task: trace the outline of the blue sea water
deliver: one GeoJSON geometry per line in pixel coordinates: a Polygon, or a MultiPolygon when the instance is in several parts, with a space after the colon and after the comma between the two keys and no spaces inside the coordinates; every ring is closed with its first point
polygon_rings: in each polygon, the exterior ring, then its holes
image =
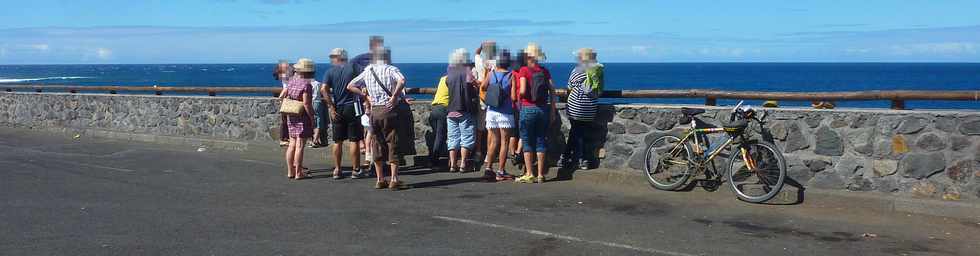
{"type": "MultiPolygon", "coordinates": [[[[687,89],[691,88],[754,91],[792,91],[797,92],[818,91],[901,90],[980,90],[980,63],[607,63],[606,68],[607,89],[687,89]]],[[[154,64],[150,65],[0,65],[0,84],[114,85],[205,86],[279,86],[272,78],[273,64],[154,64]]],[[[433,87],[445,70],[446,64],[396,64],[406,76],[408,87],[433,87]]],[[[912,101],[907,103],[908,108],[933,108],[980,109],[980,101],[947,102],[943,101],[912,101]]],[[[704,99],[605,99],[606,102],[627,103],[669,103],[702,104],[704,99]]],[[[549,63],[545,65],[550,69],[557,85],[563,86],[574,63],[549,63]]],[[[839,102],[839,107],[863,107],[886,108],[890,104],[885,101],[839,102]]],[[[781,102],[782,105],[805,105],[809,102],[781,102]]],[[[320,64],[317,70],[324,71],[328,66],[320,64]]],[[[718,104],[734,104],[730,100],[718,104]]]]}

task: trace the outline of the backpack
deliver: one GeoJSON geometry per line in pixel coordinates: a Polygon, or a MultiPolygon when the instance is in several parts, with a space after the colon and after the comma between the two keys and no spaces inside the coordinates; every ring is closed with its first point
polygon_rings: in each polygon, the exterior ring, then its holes
{"type": "Polygon", "coordinates": [[[550,88],[548,84],[548,80],[545,72],[537,72],[532,75],[531,80],[528,85],[529,90],[525,92],[525,98],[530,100],[530,101],[538,104],[542,104],[546,103],[549,97],[550,88]]]}
{"type": "MultiPolygon", "coordinates": [[[[487,105],[491,107],[498,108],[503,105],[506,101],[507,94],[504,89],[504,85],[502,83],[503,78],[498,78],[498,77],[495,71],[492,75],[494,79],[492,83],[487,87],[486,96],[484,101],[487,105]]],[[[509,71],[502,76],[507,77],[511,75],[509,71]]]]}

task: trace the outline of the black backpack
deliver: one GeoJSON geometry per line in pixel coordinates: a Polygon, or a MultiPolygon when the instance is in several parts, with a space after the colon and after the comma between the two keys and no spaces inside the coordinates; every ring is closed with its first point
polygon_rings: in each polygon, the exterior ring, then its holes
{"type": "Polygon", "coordinates": [[[537,72],[532,75],[531,80],[528,85],[530,90],[524,93],[529,94],[524,97],[535,103],[539,104],[543,104],[547,102],[549,95],[550,88],[548,84],[548,79],[544,72],[537,72]]]}
{"type": "MultiPolygon", "coordinates": [[[[504,90],[504,86],[502,83],[502,78],[498,79],[496,72],[489,74],[493,76],[493,80],[494,82],[488,85],[484,102],[491,107],[497,108],[503,105],[508,94],[504,90]]],[[[512,75],[508,72],[503,75],[505,77],[512,75]]]]}

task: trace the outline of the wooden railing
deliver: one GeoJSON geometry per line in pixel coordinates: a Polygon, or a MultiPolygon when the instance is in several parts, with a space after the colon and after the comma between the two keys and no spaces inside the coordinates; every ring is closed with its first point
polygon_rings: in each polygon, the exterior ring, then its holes
{"type": "MultiPolygon", "coordinates": [[[[875,100],[890,101],[892,109],[905,109],[905,102],[911,100],[976,101],[980,101],[980,90],[935,91],[917,90],[865,91],[833,92],[778,92],[756,91],[727,91],[696,89],[687,90],[608,90],[603,92],[602,97],[607,98],[701,98],[705,99],[705,105],[715,106],[718,99],[771,100],[802,101],[862,101],[875,100]]],[[[106,92],[112,94],[116,94],[120,92],[152,92],[157,95],[162,95],[166,93],[200,93],[215,96],[219,93],[244,94],[255,94],[278,95],[281,87],[216,87],[194,86],[171,87],[151,86],[87,86],[65,85],[0,85],[0,90],[8,92],[20,91],[37,92],[67,92],[71,93],[86,92],[106,92]]],[[[435,94],[435,88],[408,88],[405,93],[412,94],[435,94]]],[[[568,92],[560,88],[556,93],[562,97],[568,92]]]]}

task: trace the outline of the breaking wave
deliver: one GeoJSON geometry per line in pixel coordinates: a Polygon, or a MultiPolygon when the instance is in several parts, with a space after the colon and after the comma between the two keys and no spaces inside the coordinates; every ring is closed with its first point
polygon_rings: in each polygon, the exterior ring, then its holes
{"type": "Polygon", "coordinates": [[[34,81],[57,80],[64,80],[83,79],[87,79],[92,77],[67,76],[63,77],[54,77],[32,78],[0,78],[0,83],[13,83],[30,82],[34,81]]]}

